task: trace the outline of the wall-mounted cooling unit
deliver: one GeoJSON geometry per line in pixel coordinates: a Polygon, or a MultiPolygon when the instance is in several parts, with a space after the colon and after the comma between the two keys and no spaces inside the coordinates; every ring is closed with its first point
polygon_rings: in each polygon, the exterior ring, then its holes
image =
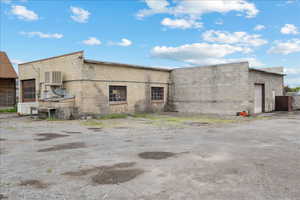
{"type": "Polygon", "coordinates": [[[54,86],[61,86],[62,84],[62,72],[58,71],[52,71],[48,72],[45,72],[45,85],[54,86]]]}

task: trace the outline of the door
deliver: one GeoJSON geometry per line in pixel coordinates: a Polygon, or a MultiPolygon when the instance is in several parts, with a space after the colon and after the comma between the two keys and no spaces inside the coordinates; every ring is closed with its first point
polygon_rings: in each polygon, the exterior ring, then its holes
{"type": "Polygon", "coordinates": [[[263,85],[261,84],[255,84],[255,98],[254,113],[262,113],[263,111],[263,85]]]}

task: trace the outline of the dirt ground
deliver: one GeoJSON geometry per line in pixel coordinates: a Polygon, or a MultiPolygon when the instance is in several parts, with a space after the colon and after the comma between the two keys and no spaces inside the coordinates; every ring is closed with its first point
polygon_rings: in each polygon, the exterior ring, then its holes
{"type": "Polygon", "coordinates": [[[160,115],[137,115],[119,119],[62,121],[46,120],[40,121],[25,117],[18,117],[13,114],[0,114],[0,199],[17,200],[21,199],[40,200],[122,200],[126,199],[133,200],[244,200],[300,200],[300,112],[284,113],[267,114],[254,118],[246,119],[237,117],[203,116],[180,116],[168,114],[160,115]]]}

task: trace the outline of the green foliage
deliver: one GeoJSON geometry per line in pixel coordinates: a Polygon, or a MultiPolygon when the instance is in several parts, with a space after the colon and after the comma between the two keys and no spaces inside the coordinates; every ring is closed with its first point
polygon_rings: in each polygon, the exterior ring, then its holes
{"type": "Polygon", "coordinates": [[[0,110],[0,113],[16,113],[17,111],[17,109],[15,108],[11,108],[7,109],[4,109],[0,110]]]}
{"type": "Polygon", "coordinates": [[[300,91],[300,87],[290,88],[289,86],[285,86],[284,90],[286,91],[284,92],[299,92],[300,91]]]}

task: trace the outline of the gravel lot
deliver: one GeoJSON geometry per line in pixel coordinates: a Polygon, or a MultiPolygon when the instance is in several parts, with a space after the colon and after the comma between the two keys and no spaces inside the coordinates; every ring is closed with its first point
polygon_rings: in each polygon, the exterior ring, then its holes
{"type": "Polygon", "coordinates": [[[250,120],[209,118],[184,118],[165,115],[161,116],[131,117],[119,119],[76,121],[39,121],[33,120],[28,117],[18,117],[13,114],[0,114],[0,177],[1,181],[0,199],[61,200],[93,200],[110,199],[114,200],[135,199],[206,200],[267,200],[300,200],[300,112],[294,113],[278,113],[250,120]]]}

